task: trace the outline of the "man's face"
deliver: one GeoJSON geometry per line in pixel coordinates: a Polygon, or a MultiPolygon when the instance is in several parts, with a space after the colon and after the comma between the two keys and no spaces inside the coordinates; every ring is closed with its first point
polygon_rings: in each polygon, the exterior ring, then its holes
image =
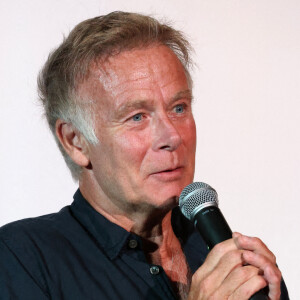
{"type": "Polygon", "coordinates": [[[175,206],[183,188],[193,181],[196,143],[196,130],[191,108],[191,93],[184,70],[180,62],[173,52],[165,46],[154,46],[147,48],[130,50],[111,57],[100,67],[95,64],[91,69],[91,74],[87,82],[82,85],[81,92],[95,100],[96,117],[95,130],[99,141],[98,145],[89,145],[89,154],[91,162],[93,175],[97,186],[95,188],[104,206],[123,211],[159,208],[169,209],[175,206]]]}

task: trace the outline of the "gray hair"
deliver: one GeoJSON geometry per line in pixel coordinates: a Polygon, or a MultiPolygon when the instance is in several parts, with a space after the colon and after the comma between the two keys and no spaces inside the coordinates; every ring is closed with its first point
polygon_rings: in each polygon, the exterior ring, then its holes
{"type": "Polygon", "coordinates": [[[104,60],[110,56],[114,55],[126,50],[130,50],[136,48],[141,48],[156,44],[161,45],[165,45],[173,51],[181,62],[186,72],[188,80],[191,84],[191,79],[188,71],[190,64],[190,45],[181,32],[172,28],[168,24],[164,24],[151,17],[135,13],[121,12],[116,11],[106,15],[86,20],[78,24],[63,41],[61,45],[50,54],[45,64],[38,77],[38,83],[39,97],[44,107],[47,120],[50,128],[69,168],[74,179],[78,181],[81,171],[81,167],[74,163],[65,151],[58,139],[55,132],[55,125],[57,120],[60,119],[72,124],[76,127],[89,143],[97,144],[98,140],[94,130],[94,119],[92,101],[87,101],[81,98],[76,94],[78,86],[88,78],[89,74],[89,68],[92,62],[99,59],[104,60]]]}

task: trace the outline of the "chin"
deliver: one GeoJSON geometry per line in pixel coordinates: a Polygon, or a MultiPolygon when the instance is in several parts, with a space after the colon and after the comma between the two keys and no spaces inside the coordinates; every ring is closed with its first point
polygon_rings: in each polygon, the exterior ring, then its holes
{"type": "Polygon", "coordinates": [[[156,201],[154,204],[154,210],[158,210],[162,213],[165,214],[165,213],[170,211],[175,207],[178,205],[178,197],[174,196],[175,197],[172,197],[161,199],[160,200],[156,199],[156,201]]]}
{"type": "Polygon", "coordinates": [[[179,197],[182,191],[186,186],[192,182],[192,179],[188,180],[184,179],[186,180],[181,180],[170,182],[159,182],[159,185],[156,181],[155,184],[148,185],[147,192],[147,196],[143,199],[149,199],[145,201],[157,208],[161,207],[163,207],[171,209],[178,205],[178,203],[179,197]]]}
{"type": "Polygon", "coordinates": [[[161,190],[161,192],[157,194],[156,193],[156,197],[154,200],[155,203],[157,207],[168,207],[171,209],[178,205],[178,202],[180,194],[183,188],[179,187],[175,189],[174,188],[165,190],[161,190]]]}

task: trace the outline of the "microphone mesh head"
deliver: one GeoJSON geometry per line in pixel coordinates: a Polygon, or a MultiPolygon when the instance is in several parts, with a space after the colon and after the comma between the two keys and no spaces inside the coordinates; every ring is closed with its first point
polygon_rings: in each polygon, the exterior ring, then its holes
{"type": "Polygon", "coordinates": [[[179,198],[179,203],[180,209],[184,216],[190,220],[192,220],[196,212],[208,205],[218,206],[218,196],[216,191],[212,187],[205,183],[199,182],[194,182],[184,188],[179,198]]]}

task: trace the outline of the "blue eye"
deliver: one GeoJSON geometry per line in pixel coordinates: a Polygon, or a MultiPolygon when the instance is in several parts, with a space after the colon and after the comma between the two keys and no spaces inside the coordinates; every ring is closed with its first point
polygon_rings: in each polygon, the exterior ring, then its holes
{"type": "Polygon", "coordinates": [[[137,113],[139,114],[134,115],[132,118],[133,121],[141,121],[142,119],[142,113],[137,113]]]}
{"type": "Polygon", "coordinates": [[[184,105],[182,104],[178,104],[180,105],[176,105],[175,110],[176,113],[180,114],[184,112],[184,105]]]}

